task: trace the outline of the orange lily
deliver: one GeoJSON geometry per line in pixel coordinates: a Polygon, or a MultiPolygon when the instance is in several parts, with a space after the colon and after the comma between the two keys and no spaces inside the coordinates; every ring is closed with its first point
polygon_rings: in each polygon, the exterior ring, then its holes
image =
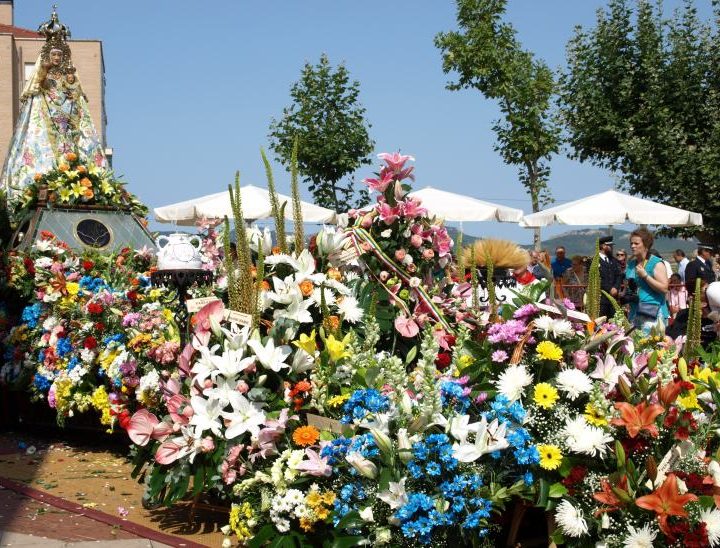
{"type": "Polygon", "coordinates": [[[684,507],[687,503],[698,500],[698,496],[691,494],[680,495],[678,491],[677,480],[675,474],[670,473],[661,486],[649,495],[638,498],[635,502],[638,507],[656,512],[661,530],[666,535],[670,534],[667,521],[670,516],[687,517],[688,515],[684,507]]]}
{"type": "Polygon", "coordinates": [[[675,381],[671,381],[666,384],[658,388],[658,392],[659,398],[663,405],[667,408],[676,400],[682,389],[682,383],[675,381]]]}
{"type": "Polygon", "coordinates": [[[664,412],[664,408],[658,404],[654,404],[648,405],[645,401],[635,406],[625,402],[614,403],[615,408],[620,411],[621,417],[612,419],[611,424],[618,426],[625,426],[630,437],[635,438],[641,431],[647,431],[652,437],[658,437],[658,428],[654,421],[656,417],[664,412]]]}
{"type": "MultiPolygon", "coordinates": [[[[594,499],[608,506],[597,510],[594,515],[597,517],[603,513],[618,510],[626,504],[613,491],[612,486],[607,478],[603,478],[601,481],[601,487],[602,491],[592,495],[594,499]]],[[[627,476],[623,475],[617,485],[616,488],[627,492],[627,476]]]]}

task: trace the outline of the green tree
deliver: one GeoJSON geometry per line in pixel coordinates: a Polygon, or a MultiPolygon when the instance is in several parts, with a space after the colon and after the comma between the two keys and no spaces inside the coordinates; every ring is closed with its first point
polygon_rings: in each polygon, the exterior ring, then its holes
{"type": "MultiPolygon", "coordinates": [[[[547,184],[550,173],[548,159],[559,150],[560,130],[552,115],[553,97],[556,87],[552,72],[543,61],[536,59],[532,53],[523,49],[512,26],[502,20],[506,7],[506,0],[457,0],[457,19],[459,30],[440,34],[435,37],[435,44],[443,53],[443,72],[457,74],[457,80],[446,85],[448,90],[477,89],[487,98],[498,102],[503,117],[494,122],[492,128],[497,136],[496,150],[507,164],[518,166],[520,180],[529,193],[533,212],[537,212],[541,206],[551,201],[547,184]]],[[[536,229],[534,241],[536,248],[540,246],[540,230],[536,229]]]]}
{"type": "Polygon", "coordinates": [[[368,157],[375,145],[369,134],[370,125],[365,119],[365,108],[359,103],[360,83],[356,80],[351,82],[349,72],[343,63],[333,68],[324,53],[316,65],[305,63],[300,78],[291,88],[292,104],[284,109],[280,120],[273,119],[270,126],[270,147],[280,162],[290,170],[294,140],[298,139],[297,161],[298,171],[319,205],[341,211],[368,204],[367,192],[357,192],[352,178],[344,183],[343,179],[357,170],[361,165],[371,163],[368,157]]]}
{"type": "MultiPolygon", "coordinates": [[[[568,66],[561,78],[560,107],[574,158],[613,170],[619,174],[624,189],[664,203],[703,213],[705,225],[701,237],[720,241],[720,46],[718,2],[714,2],[716,18],[715,24],[700,21],[693,3],[689,0],[669,19],[664,18],[661,1],[654,5],[649,0],[611,0],[607,8],[598,11],[596,26],[588,31],[578,27],[568,46],[568,66]]],[[[690,230],[675,229],[667,232],[688,235],[690,230]]]]}

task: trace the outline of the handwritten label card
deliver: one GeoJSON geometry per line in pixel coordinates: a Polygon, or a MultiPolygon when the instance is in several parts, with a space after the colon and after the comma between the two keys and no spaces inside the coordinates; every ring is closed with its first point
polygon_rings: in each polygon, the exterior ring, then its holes
{"type": "Polygon", "coordinates": [[[308,413],[306,416],[308,425],[313,426],[321,431],[329,431],[338,434],[343,434],[344,429],[348,428],[348,425],[343,425],[340,421],[317,415],[308,413]]]}
{"type": "Polygon", "coordinates": [[[202,309],[206,305],[219,300],[217,297],[202,297],[204,298],[188,299],[186,302],[187,309],[189,313],[195,313],[202,309]]]}
{"type": "Polygon", "coordinates": [[[224,319],[227,321],[244,326],[248,326],[252,325],[252,315],[228,309],[224,309],[224,319]]]}

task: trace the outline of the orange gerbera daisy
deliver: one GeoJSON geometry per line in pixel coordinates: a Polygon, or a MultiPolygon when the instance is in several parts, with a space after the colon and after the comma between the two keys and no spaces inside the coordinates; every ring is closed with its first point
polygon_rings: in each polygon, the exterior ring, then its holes
{"type": "Polygon", "coordinates": [[[314,444],[318,441],[319,437],[319,431],[315,427],[311,426],[301,426],[294,431],[292,436],[293,440],[297,445],[302,446],[310,446],[314,444]]]}

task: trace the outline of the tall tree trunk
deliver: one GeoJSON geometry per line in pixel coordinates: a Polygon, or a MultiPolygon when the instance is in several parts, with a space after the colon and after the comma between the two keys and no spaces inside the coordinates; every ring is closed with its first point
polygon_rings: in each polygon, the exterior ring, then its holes
{"type": "MultiPolygon", "coordinates": [[[[537,178],[536,171],[529,166],[528,167],[528,173],[529,189],[531,200],[532,213],[535,213],[539,211],[539,191],[536,186],[537,178]]],[[[533,246],[536,251],[541,251],[541,231],[540,227],[534,227],[533,246]]]]}

